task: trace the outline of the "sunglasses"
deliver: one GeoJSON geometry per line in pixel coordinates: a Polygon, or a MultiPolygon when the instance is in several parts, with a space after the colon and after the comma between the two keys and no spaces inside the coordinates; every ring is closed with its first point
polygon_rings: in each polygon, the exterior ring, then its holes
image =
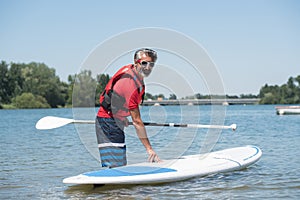
{"type": "Polygon", "coordinates": [[[150,66],[150,67],[154,67],[155,63],[156,62],[143,61],[138,62],[145,67],[150,66]]]}

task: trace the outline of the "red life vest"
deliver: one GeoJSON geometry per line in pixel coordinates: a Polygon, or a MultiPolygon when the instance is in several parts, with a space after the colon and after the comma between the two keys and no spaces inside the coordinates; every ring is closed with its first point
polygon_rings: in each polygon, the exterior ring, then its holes
{"type": "Polygon", "coordinates": [[[141,80],[133,69],[135,65],[131,64],[120,68],[109,81],[106,86],[105,89],[100,96],[100,106],[104,108],[107,112],[111,116],[121,110],[128,112],[128,108],[125,107],[124,104],[126,100],[124,97],[116,93],[113,89],[113,88],[117,81],[123,78],[128,78],[132,79],[135,83],[138,90],[138,93],[141,95],[142,99],[142,103],[144,98],[145,88],[143,80],[141,80]]]}

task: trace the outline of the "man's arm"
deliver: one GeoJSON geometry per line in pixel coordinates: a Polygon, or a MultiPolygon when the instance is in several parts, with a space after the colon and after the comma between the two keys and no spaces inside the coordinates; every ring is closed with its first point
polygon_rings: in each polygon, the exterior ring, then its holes
{"type": "Polygon", "coordinates": [[[149,155],[149,159],[148,157],[149,162],[159,162],[161,161],[153,149],[148,138],[144,124],[142,120],[141,119],[139,108],[135,108],[135,109],[130,110],[130,112],[132,119],[133,125],[135,126],[136,132],[140,140],[145,147],[149,155]]]}

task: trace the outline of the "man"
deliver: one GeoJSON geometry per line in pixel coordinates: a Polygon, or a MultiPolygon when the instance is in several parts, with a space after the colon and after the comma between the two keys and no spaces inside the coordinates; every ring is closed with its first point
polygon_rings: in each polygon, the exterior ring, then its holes
{"type": "Polygon", "coordinates": [[[149,156],[148,161],[151,162],[160,162],[160,159],[153,149],[147,136],[147,133],[140,114],[139,105],[142,102],[145,91],[145,86],[143,80],[146,77],[150,75],[157,59],[157,53],[153,50],[144,48],[136,51],[134,55],[134,64],[127,65],[121,68],[111,79],[106,86],[104,91],[100,97],[100,107],[97,114],[96,123],[96,133],[102,166],[111,168],[125,165],[127,164],[125,139],[124,130],[124,126],[128,127],[128,121],[127,117],[131,116],[133,124],[136,130],[137,135],[144,146],[149,156]]]}

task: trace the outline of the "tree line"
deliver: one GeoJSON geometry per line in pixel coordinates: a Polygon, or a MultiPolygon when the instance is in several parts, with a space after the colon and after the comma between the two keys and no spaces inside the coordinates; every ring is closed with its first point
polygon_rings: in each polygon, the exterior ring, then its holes
{"type": "MultiPolygon", "coordinates": [[[[28,64],[20,63],[7,63],[1,60],[0,67],[0,108],[54,108],[71,106],[73,101],[73,91],[82,91],[86,93],[76,98],[91,98],[91,94],[95,94],[95,91],[91,92],[89,88],[94,88],[98,96],[104,88],[110,77],[106,74],[100,74],[94,79],[90,71],[85,70],[76,75],[69,75],[67,83],[60,80],[60,79],[56,74],[55,69],[49,67],[43,63],[32,62],[28,64]]],[[[87,106],[84,99],[76,99],[77,106],[87,106]]],[[[99,105],[99,97],[94,97],[95,105],[99,105]]]]}
{"type": "MultiPolygon", "coordinates": [[[[27,64],[23,63],[7,63],[1,60],[0,67],[0,108],[53,108],[73,106],[76,107],[99,106],[99,96],[104,89],[107,83],[111,77],[107,74],[99,74],[94,79],[90,70],[84,70],[77,74],[68,76],[68,82],[61,81],[59,77],[57,76],[54,68],[49,68],[46,64],[42,63],[32,62],[27,64]]],[[[232,96],[226,95],[227,98],[260,98],[260,104],[295,104],[300,103],[300,75],[295,78],[290,77],[287,83],[280,86],[269,86],[267,84],[260,89],[259,95],[247,94],[249,95],[232,96]]],[[[155,95],[146,93],[145,100],[150,99],[155,99],[159,98],[166,99],[177,99],[176,94],[170,94],[169,98],[165,98],[163,94],[155,95]]],[[[211,95],[202,95],[198,93],[188,98],[200,99],[211,98],[211,95]]]]}
{"type": "Polygon", "coordinates": [[[260,100],[260,104],[299,104],[300,102],[300,75],[296,76],[298,77],[290,77],[287,82],[287,83],[280,85],[282,86],[274,85],[275,86],[266,84],[260,89],[259,96],[260,100]]]}

